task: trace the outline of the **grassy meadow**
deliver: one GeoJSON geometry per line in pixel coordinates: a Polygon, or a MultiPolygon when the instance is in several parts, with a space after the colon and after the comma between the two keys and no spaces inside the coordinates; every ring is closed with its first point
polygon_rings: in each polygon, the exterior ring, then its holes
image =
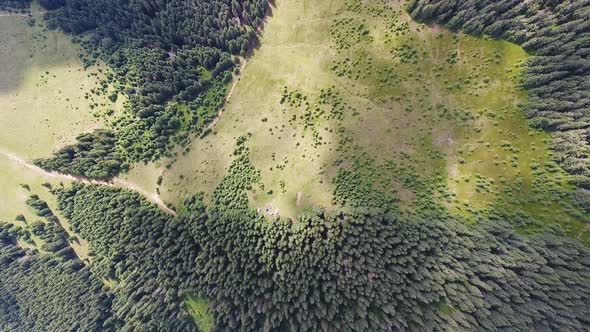
{"type": "MultiPolygon", "coordinates": [[[[248,144],[252,164],[261,171],[263,186],[255,187],[249,194],[251,208],[280,210],[280,216],[295,218],[309,208],[344,206],[367,208],[379,207],[383,200],[396,202],[401,210],[416,210],[429,202],[441,203],[453,212],[473,217],[499,207],[511,212],[531,215],[544,223],[559,222],[570,235],[590,239],[584,223],[588,219],[573,207],[567,197],[570,189],[563,181],[564,174],[551,160],[546,146],[547,134],[529,129],[519,107],[527,95],[518,86],[520,65],[528,56],[521,48],[508,42],[450,32],[440,27],[417,24],[403,11],[403,3],[353,0],[311,1],[287,1],[278,2],[264,30],[260,46],[248,61],[234,92],[212,134],[193,143],[164,173],[160,192],[164,199],[178,205],[184,197],[202,190],[209,199],[233,160],[232,152],[238,137],[250,133],[248,144]]],[[[523,224],[523,229],[537,227],[523,224]]]]}
{"type": "Polygon", "coordinates": [[[119,109],[121,104],[112,104],[107,98],[97,97],[89,92],[97,86],[103,69],[96,67],[85,69],[77,56],[81,50],[64,34],[57,31],[47,31],[42,18],[36,16],[32,27],[28,23],[30,18],[5,16],[0,18],[0,100],[0,147],[24,158],[31,159],[49,156],[53,150],[72,142],[78,134],[90,131],[101,126],[103,122],[99,116],[99,109],[119,109]]]}

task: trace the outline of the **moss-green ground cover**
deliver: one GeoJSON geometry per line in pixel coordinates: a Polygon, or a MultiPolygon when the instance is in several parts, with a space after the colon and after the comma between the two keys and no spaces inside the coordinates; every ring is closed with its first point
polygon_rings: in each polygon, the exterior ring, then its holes
{"type": "Polygon", "coordinates": [[[194,318],[198,326],[200,331],[207,332],[212,330],[214,322],[212,317],[208,310],[208,302],[200,298],[197,298],[191,295],[186,295],[185,303],[188,308],[188,310],[194,318]]]}

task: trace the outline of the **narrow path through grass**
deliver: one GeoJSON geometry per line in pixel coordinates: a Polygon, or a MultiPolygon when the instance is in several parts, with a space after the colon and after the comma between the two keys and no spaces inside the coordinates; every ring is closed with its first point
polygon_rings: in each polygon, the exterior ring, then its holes
{"type": "Polygon", "coordinates": [[[173,210],[171,209],[162,201],[157,193],[150,193],[131,182],[117,177],[102,179],[98,179],[79,176],[57,172],[49,172],[23,159],[12,153],[6,151],[0,150],[0,155],[1,155],[18,164],[22,165],[31,171],[40,175],[58,179],[75,181],[87,184],[96,185],[102,185],[127,189],[138,193],[145,197],[150,201],[155,204],[161,209],[171,215],[175,216],[178,214],[173,210]]]}

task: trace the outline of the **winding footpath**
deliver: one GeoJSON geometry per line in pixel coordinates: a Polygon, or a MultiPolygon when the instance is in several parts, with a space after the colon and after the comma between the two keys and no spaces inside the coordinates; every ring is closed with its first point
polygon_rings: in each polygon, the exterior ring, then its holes
{"type": "Polygon", "coordinates": [[[213,120],[208,126],[207,129],[211,129],[218,123],[221,118],[224,109],[227,104],[228,104],[231,97],[239,81],[240,76],[247,63],[248,59],[240,57],[241,64],[239,73],[234,77],[232,84],[230,88],[224,101],[224,104],[220,109],[216,116],[213,120]]]}
{"type": "Polygon", "coordinates": [[[117,177],[113,177],[105,180],[101,179],[97,179],[80,176],[76,176],[59,172],[47,171],[23,159],[12,153],[0,149],[0,155],[18,164],[39,175],[60,180],[65,180],[81,182],[81,183],[93,185],[101,185],[126,189],[133,191],[147,198],[151,202],[157,205],[160,209],[173,216],[177,216],[176,212],[168,207],[161,199],[157,193],[151,193],[141,188],[137,185],[128,181],[117,177]]]}
{"type": "Polygon", "coordinates": [[[46,11],[39,11],[37,12],[24,13],[4,12],[0,12],[0,17],[29,17],[37,15],[42,15],[48,12],[46,11]]]}

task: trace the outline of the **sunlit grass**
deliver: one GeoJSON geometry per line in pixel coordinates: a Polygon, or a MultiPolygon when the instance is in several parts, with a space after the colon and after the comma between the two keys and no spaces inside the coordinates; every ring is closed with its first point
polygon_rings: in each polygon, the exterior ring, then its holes
{"type": "Polygon", "coordinates": [[[187,295],[185,298],[185,303],[189,311],[196,323],[200,331],[205,332],[212,331],[214,322],[212,316],[208,310],[208,302],[200,298],[197,298],[191,295],[187,295]]]}
{"type": "Polygon", "coordinates": [[[195,191],[204,191],[208,198],[226,173],[237,136],[252,133],[249,143],[251,162],[261,171],[263,188],[255,187],[249,194],[251,208],[279,210],[281,216],[294,218],[310,208],[333,208],[334,179],[340,169],[348,167],[358,155],[365,155],[383,169],[359,176],[370,177],[374,189],[396,197],[403,208],[412,210],[418,196],[424,198],[424,188],[435,188],[433,199],[455,212],[471,218],[493,207],[513,211],[521,210],[546,223],[558,222],[573,236],[585,237],[584,218],[559,192],[566,193],[571,189],[563,182],[563,171],[554,168],[546,146],[547,133],[530,130],[519,106],[528,96],[518,86],[521,63],[529,56],[519,46],[503,41],[451,32],[436,26],[429,27],[412,21],[399,4],[386,8],[378,1],[284,1],[279,3],[265,29],[260,48],[254,52],[219,123],[207,138],[194,140],[189,152],[183,155],[164,173],[163,194],[166,199],[177,203],[195,191]],[[302,129],[300,118],[306,106],[290,106],[280,102],[285,87],[290,91],[298,91],[313,109],[322,89],[333,89],[341,98],[347,109],[343,120],[314,119],[313,126],[322,140],[321,146],[314,144],[312,129],[302,129]],[[405,171],[387,172],[384,165],[390,162],[397,163],[405,171]],[[350,139],[343,146],[339,143],[342,136],[350,139]],[[421,179],[413,184],[403,177],[421,179]],[[380,188],[385,182],[392,188],[380,188]],[[302,197],[297,205],[298,192],[302,197]],[[411,170],[412,174],[399,174],[411,170]]]}

